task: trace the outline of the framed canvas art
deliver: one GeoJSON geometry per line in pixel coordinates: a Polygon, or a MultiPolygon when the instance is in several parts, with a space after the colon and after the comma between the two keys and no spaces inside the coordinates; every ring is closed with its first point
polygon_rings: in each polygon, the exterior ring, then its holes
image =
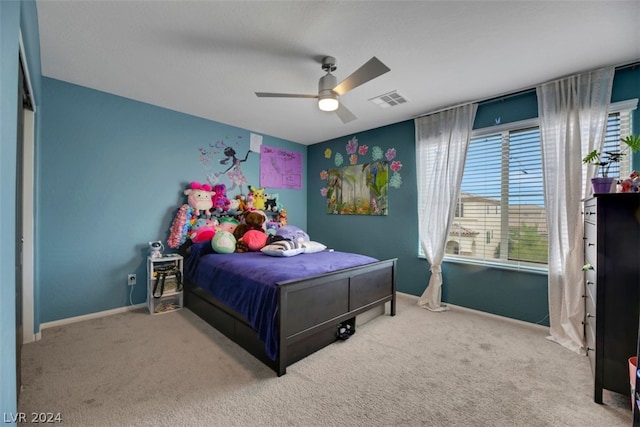
{"type": "Polygon", "coordinates": [[[328,170],[327,196],[327,213],[342,215],[387,215],[388,207],[388,191],[389,163],[384,160],[368,163],[345,166],[328,170]]]}

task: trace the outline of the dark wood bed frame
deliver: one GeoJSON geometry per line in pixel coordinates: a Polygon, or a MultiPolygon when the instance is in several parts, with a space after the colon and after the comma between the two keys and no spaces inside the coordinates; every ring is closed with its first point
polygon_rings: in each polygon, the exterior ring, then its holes
{"type": "Polygon", "coordinates": [[[395,280],[396,258],[298,280],[279,283],[278,296],[279,351],[275,361],[268,358],[263,343],[258,340],[257,333],[241,315],[223,304],[194,283],[185,280],[185,306],[193,312],[275,371],[278,376],[285,375],[287,367],[337,340],[337,329],[348,322],[355,329],[355,316],[381,305],[390,302],[390,315],[395,317],[396,307],[396,289],[395,280]]]}

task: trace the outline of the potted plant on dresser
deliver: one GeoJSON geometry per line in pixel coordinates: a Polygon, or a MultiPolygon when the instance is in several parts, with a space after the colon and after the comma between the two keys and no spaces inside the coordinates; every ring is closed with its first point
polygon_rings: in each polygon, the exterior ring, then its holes
{"type": "MultiPolygon", "coordinates": [[[[620,151],[603,151],[593,150],[585,156],[582,160],[584,164],[593,164],[598,166],[601,176],[591,178],[594,194],[610,193],[609,192],[615,191],[616,178],[608,176],[609,170],[613,163],[619,163],[621,159],[625,154],[620,151]]],[[[631,152],[634,153],[640,149],[640,135],[630,135],[625,138],[622,138],[621,141],[628,146],[631,152]]]]}

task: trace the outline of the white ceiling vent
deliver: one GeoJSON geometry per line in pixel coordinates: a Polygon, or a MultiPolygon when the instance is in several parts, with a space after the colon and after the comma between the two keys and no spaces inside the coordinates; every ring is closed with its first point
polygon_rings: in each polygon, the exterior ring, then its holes
{"type": "Polygon", "coordinates": [[[373,103],[383,108],[387,108],[395,106],[406,103],[407,99],[401,95],[396,92],[398,91],[392,91],[370,99],[373,103]]]}

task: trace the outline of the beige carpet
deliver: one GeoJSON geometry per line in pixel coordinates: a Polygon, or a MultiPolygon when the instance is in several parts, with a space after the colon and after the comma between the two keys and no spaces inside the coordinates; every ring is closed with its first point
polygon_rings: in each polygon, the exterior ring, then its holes
{"type": "Polygon", "coordinates": [[[416,307],[416,297],[399,294],[397,317],[379,316],[358,329],[352,339],[332,345],[289,367],[285,376],[279,377],[186,309],[154,317],[140,310],[44,330],[42,341],[23,346],[23,390],[19,404],[20,412],[59,412],[65,425],[82,426],[510,426],[630,426],[631,414],[628,396],[605,392],[605,405],[594,404],[591,373],[587,358],[571,352],[546,339],[544,329],[463,310],[435,313],[416,307]]]}

